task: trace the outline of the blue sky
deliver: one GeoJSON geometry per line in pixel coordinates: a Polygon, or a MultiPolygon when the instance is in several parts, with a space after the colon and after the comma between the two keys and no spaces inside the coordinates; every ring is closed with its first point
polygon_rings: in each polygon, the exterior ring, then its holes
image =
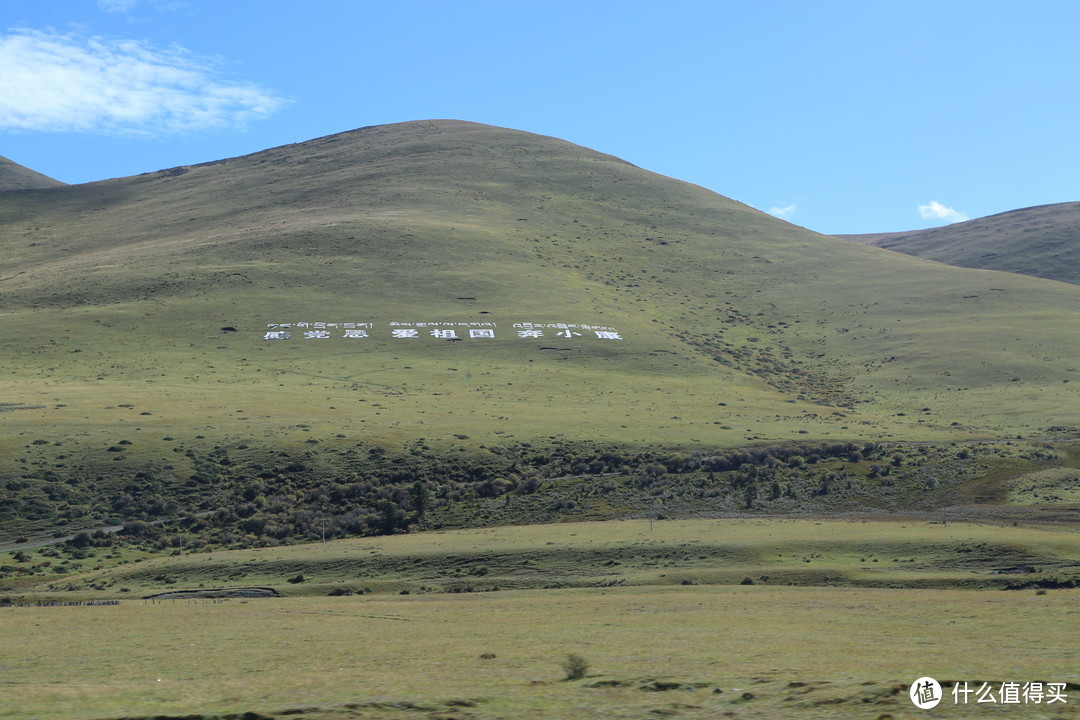
{"type": "Polygon", "coordinates": [[[1080,200],[1080,4],[1072,0],[978,1],[809,0],[520,2],[316,0],[5,0],[0,5],[0,155],[66,182],[78,183],[230,157],[368,125],[432,118],[457,118],[555,136],[626,159],[644,168],[700,185],[823,233],[857,233],[929,227],[1033,205],[1080,200]]]}

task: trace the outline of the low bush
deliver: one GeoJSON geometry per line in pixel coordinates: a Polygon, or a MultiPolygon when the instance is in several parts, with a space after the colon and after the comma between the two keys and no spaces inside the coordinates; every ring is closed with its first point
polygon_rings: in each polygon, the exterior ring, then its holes
{"type": "Polygon", "coordinates": [[[565,673],[565,680],[570,681],[577,680],[585,677],[589,668],[589,662],[583,657],[574,653],[570,653],[562,663],[562,667],[565,673]]]}

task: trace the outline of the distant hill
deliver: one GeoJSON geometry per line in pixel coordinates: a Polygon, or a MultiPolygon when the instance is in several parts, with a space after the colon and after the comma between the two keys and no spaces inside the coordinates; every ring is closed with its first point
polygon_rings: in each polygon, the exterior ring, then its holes
{"type": "Polygon", "coordinates": [[[919,231],[837,236],[861,243],[963,267],[997,270],[1080,284],[1080,202],[1068,202],[1020,209],[941,227],[919,231]]]}
{"type": "MultiPolygon", "coordinates": [[[[480,469],[509,453],[579,441],[646,458],[651,447],[699,458],[718,449],[803,441],[834,443],[1060,436],[1080,428],[1080,287],[1035,278],[951,267],[810,232],[725,197],[555,138],[447,119],[371,127],[211,163],[62,188],[0,193],[0,399],[0,481],[19,496],[20,517],[46,516],[61,505],[72,519],[100,509],[238,485],[257,502],[268,503],[284,477],[343,484],[332,493],[366,492],[359,461],[383,458],[425,459],[434,478],[470,459],[480,496],[526,481],[511,467],[492,477],[480,469]]],[[[570,473],[599,472],[617,460],[576,461],[572,448],[553,453],[570,473]]],[[[175,505],[154,503],[157,518],[175,505]]]]}
{"type": "Polygon", "coordinates": [[[20,190],[64,186],[65,184],[16,163],[0,155],[0,192],[12,190],[20,190]]]}

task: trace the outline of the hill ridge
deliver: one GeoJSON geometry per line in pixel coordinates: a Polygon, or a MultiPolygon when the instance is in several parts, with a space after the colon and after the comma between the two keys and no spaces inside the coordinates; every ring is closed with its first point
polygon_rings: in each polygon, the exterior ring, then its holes
{"type": "Polygon", "coordinates": [[[914,231],[835,236],[856,242],[958,266],[1011,272],[1080,285],[1080,202],[1064,202],[1022,208],[936,228],[914,231]]]}
{"type": "Polygon", "coordinates": [[[62,187],[66,184],[23,166],[5,157],[0,156],[0,192],[57,187],[62,187]]]}

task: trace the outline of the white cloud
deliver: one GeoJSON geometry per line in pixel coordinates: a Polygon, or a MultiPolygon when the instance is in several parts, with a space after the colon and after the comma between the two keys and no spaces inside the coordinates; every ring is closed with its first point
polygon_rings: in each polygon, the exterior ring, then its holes
{"type": "Polygon", "coordinates": [[[925,205],[920,205],[917,209],[922,218],[927,219],[944,220],[948,223],[953,223],[965,221],[969,219],[965,214],[935,201],[931,201],[925,205]]]}
{"type": "Polygon", "coordinates": [[[787,220],[793,217],[798,212],[798,205],[793,203],[793,204],[783,207],[773,207],[768,210],[768,213],[779,218],[787,220]]]}
{"type": "MultiPolygon", "coordinates": [[[[216,61],[197,57],[178,45],[163,50],[138,40],[114,39],[16,29],[0,37],[0,130],[94,133],[116,135],[154,136],[220,127],[243,127],[247,122],[268,116],[286,104],[282,96],[257,85],[224,78],[216,61]]],[[[120,5],[122,0],[114,0],[107,4],[120,5]]]]}

